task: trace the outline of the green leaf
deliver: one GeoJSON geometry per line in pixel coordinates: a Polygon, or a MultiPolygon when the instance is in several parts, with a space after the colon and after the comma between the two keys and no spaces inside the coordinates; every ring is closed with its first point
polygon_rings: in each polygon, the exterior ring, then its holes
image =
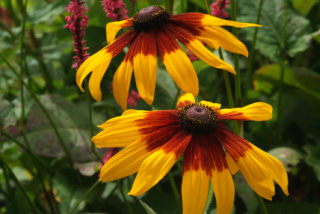
{"type": "MultiPolygon", "coordinates": [[[[44,95],[40,100],[51,115],[70,152],[72,157],[75,162],[79,162],[81,163],[89,161],[96,160],[96,158],[91,151],[90,147],[91,143],[90,138],[90,127],[87,107],[87,103],[82,103],[74,104],[64,98],[64,97],[54,94],[55,95],[44,95]]],[[[35,154],[50,157],[63,157],[64,153],[60,143],[50,123],[40,108],[37,104],[33,104],[30,111],[27,122],[25,125],[25,132],[31,148],[35,154]]],[[[101,124],[104,116],[94,113],[93,122],[95,124],[101,124]]],[[[19,129],[15,130],[11,130],[12,134],[17,133],[16,136],[19,136],[19,129]]],[[[102,152],[102,150],[97,150],[98,152],[102,152]]]]}
{"type": "Polygon", "coordinates": [[[154,210],[141,200],[139,200],[139,201],[148,214],[156,214],[156,212],[154,210]]]}
{"type": "Polygon", "coordinates": [[[292,0],[293,5],[297,11],[298,10],[301,14],[306,15],[307,15],[314,5],[320,1],[316,0],[292,0]]]}
{"type": "Polygon", "coordinates": [[[319,141],[318,141],[316,146],[312,145],[305,145],[303,148],[307,153],[305,160],[314,170],[318,180],[320,181],[320,145],[319,141]]]}
{"type": "MultiPolygon", "coordinates": [[[[274,62],[280,62],[282,58],[282,52],[284,45],[282,38],[283,28],[284,0],[270,0],[264,2],[262,10],[260,24],[263,25],[258,32],[256,44],[256,48],[264,55],[270,58],[274,62]]],[[[309,47],[311,38],[307,36],[310,32],[310,24],[308,20],[294,11],[290,6],[287,12],[287,19],[286,36],[285,40],[286,44],[286,53],[293,58],[296,54],[305,50],[309,47]]],[[[237,19],[238,21],[255,23],[258,10],[258,2],[254,0],[238,0],[237,4],[239,11],[237,11],[237,19]]],[[[247,39],[252,40],[254,32],[254,28],[246,28],[242,30],[246,33],[247,39]]]]}
{"type": "Polygon", "coordinates": [[[278,147],[271,150],[267,152],[282,162],[288,172],[292,170],[290,169],[295,166],[299,163],[302,158],[302,155],[297,151],[291,148],[287,147],[278,147]]]}

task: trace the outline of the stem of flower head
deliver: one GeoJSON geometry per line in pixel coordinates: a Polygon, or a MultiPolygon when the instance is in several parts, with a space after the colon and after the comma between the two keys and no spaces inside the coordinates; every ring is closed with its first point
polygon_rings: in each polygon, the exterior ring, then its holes
{"type": "MultiPolygon", "coordinates": [[[[249,88],[251,84],[252,80],[252,72],[253,60],[255,53],[255,45],[259,28],[257,27],[256,26],[254,33],[253,40],[251,46],[248,62],[248,66],[246,78],[245,90],[244,92],[245,96],[244,99],[245,99],[244,103],[246,104],[248,99],[248,94],[249,88]]],[[[260,0],[257,17],[256,22],[258,24],[259,24],[261,15],[262,8],[264,0],[260,0]]]]}

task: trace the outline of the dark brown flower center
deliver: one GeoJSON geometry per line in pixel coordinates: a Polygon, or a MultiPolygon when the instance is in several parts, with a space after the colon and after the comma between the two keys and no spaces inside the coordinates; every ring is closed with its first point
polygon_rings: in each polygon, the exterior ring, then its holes
{"type": "Polygon", "coordinates": [[[144,8],[138,12],[138,13],[133,16],[133,24],[136,31],[148,31],[160,26],[161,25],[169,18],[169,15],[164,7],[160,6],[151,6],[144,8]]]}
{"type": "Polygon", "coordinates": [[[218,121],[216,112],[211,108],[200,104],[196,105],[197,104],[192,104],[181,109],[179,115],[179,123],[183,129],[194,134],[198,134],[202,135],[207,134],[212,131],[217,127],[218,121]]]}

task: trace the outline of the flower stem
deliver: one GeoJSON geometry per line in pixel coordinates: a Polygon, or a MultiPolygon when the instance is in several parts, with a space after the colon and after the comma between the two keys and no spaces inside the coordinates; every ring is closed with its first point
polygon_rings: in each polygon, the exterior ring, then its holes
{"type": "Polygon", "coordinates": [[[286,64],[285,60],[286,58],[286,34],[287,20],[288,0],[285,0],[284,12],[283,14],[282,41],[283,43],[282,56],[281,73],[279,87],[278,107],[277,124],[277,139],[279,144],[281,141],[282,129],[281,124],[282,126],[282,106],[283,92],[283,88],[284,82],[283,84],[285,68],[286,64]]]}
{"type": "Polygon", "coordinates": [[[169,182],[171,186],[172,190],[174,194],[174,196],[179,207],[181,206],[180,203],[180,195],[177,187],[173,177],[172,172],[169,171],[168,174],[169,182]]]}
{"type": "Polygon", "coordinates": [[[125,194],[124,194],[122,186],[119,180],[117,180],[117,185],[119,189],[125,203],[127,207],[130,214],[134,214],[134,212],[130,204],[126,198],[125,194]]]}
{"type": "Polygon", "coordinates": [[[66,145],[55,124],[53,121],[52,117],[50,115],[47,110],[32,90],[28,85],[28,84],[24,82],[23,78],[21,76],[15,69],[5,58],[2,54],[3,53],[0,53],[0,57],[7,65],[18,78],[20,81],[26,88],[30,94],[39,106],[49,121],[56,134],[69,162],[70,163],[72,168],[73,168],[73,161],[66,145]]]}
{"type": "MultiPolygon", "coordinates": [[[[248,94],[249,88],[251,84],[252,80],[252,72],[253,60],[255,53],[255,45],[259,28],[257,27],[256,26],[254,33],[253,39],[250,51],[248,62],[248,66],[246,78],[245,91],[244,90],[245,98],[245,103],[247,102],[248,98],[248,94]]],[[[261,15],[262,8],[264,1],[265,0],[260,0],[256,22],[258,24],[259,24],[261,15]]]]}
{"type": "Polygon", "coordinates": [[[89,194],[94,188],[100,184],[100,181],[99,180],[95,182],[82,196],[75,204],[71,210],[71,212],[69,213],[73,214],[76,210],[79,205],[80,205],[81,201],[83,201],[89,194]]]}
{"type": "Polygon", "coordinates": [[[257,199],[261,209],[260,212],[261,210],[261,214],[269,214],[265,204],[263,200],[259,195],[255,193],[257,199]]]}
{"type": "Polygon", "coordinates": [[[21,190],[22,193],[27,200],[30,205],[32,210],[33,210],[33,213],[39,213],[38,209],[37,209],[28,196],[25,190],[13,172],[6,162],[3,158],[1,154],[0,155],[0,161],[2,162],[3,166],[3,168],[6,168],[8,170],[16,184],[21,190]]]}

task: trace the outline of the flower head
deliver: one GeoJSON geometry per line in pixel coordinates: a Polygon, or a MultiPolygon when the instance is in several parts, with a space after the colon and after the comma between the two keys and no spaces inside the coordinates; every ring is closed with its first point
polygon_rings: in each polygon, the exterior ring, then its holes
{"type": "Polygon", "coordinates": [[[67,23],[64,28],[69,28],[72,33],[73,33],[73,37],[72,38],[74,42],[73,44],[75,48],[74,50],[76,54],[77,55],[72,58],[74,58],[74,62],[72,66],[73,68],[77,68],[78,69],[83,62],[89,57],[89,54],[85,52],[88,50],[88,47],[84,47],[86,41],[84,40],[83,39],[85,35],[85,31],[83,30],[87,27],[88,19],[89,19],[87,15],[83,15],[87,12],[87,8],[84,6],[84,2],[80,0],[70,0],[70,4],[66,7],[66,11],[71,15],[67,17],[64,19],[68,22],[67,23]]]}
{"type": "Polygon", "coordinates": [[[108,23],[106,28],[108,45],[85,61],[77,71],[76,80],[79,87],[83,92],[82,83],[85,77],[92,72],[89,82],[89,89],[94,99],[100,101],[102,96],[100,88],[101,80],[109,65],[112,58],[121,52],[123,48],[130,44],[130,47],[124,59],[116,71],[113,78],[114,85],[113,90],[114,96],[118,104],[125,110],[127,106],[127,98],[133,70],[135,77],[137,88],[141,98],[151,105],[154,99],[157,67],[157,54],[159,54],[162,61],[171,77],[184,92],[189,92],[196,96],[199,90],[197,76],[190,60],[182,50],[177,40],[185,46],[200,59],[212,66],[223,69],[235,74],[233,67],[219,58],[203,46],[199,40],[206,42],[211,47],[216,49],[220,47],[232,52],[248,56],[248,51],[244,44],[226,30],[220,27],[225,25],[229,26],[240,27],[261,26],[259,25],[223,20],[209,15],[198,13],[188,13],[177,15],[170,15],[163,6],[151,6],[141,10],[131,18],[126,20],[116,22],[108,23]],[[132,28],[127,31],[115,39],[117,32],[123,28],[132,28]]]}
{"type": "Polygon", "coordinates": [[[107,18],[111,18],[114,21],[119,21],[123,19],[128,19],[129,17],[127,16],[128,12],[125,8],[126,4],[121,1],[123,0],[102,0],[101,2],[104,9],[106,13],[107,18]]]}
{"type": "Polygon", "coordinates": [[[229,15],[225,10],[228,6],[228,4],[230,4],[229,0],[217,0],[217,1],[211,4],[212,9],[211,14],[214,16],[222,18],[228,18],[229,16],[229,15]]]}
{"type": "Polygon", "coordinates": [[[271,200],[275,192],[274,181],[279,184],[287,196],[288,177],[284,167],[280,161],[229,130],[223,122],[227,120],[245,120],[262,121],[272,119],[272,107],[266,103],[258,102],[241,108],[225,109],[220,109],[220,104],[203,101],[196,103],[192,94],[186,93],[179,98],[177,106],[178,110],[167,110],[149,111],[127,110],[120,116],[109,120],[100,126],[104,130],[92,138],[97,147],[125,147],[105,164],[101,170],[101,181],[106,182],[122,178],[138,172],[129,195],[139,196],[154,186],[164,177],[183,153],[183,170],[182,191],[183,213],[187,214],[202,213],[206,202],[210,180],[212,184],[217,202],[217,214],[230,213],[233,205],[235,190],[231,174],[235,174],[239,169],[253,190],[262,197],[271,200]]]}

